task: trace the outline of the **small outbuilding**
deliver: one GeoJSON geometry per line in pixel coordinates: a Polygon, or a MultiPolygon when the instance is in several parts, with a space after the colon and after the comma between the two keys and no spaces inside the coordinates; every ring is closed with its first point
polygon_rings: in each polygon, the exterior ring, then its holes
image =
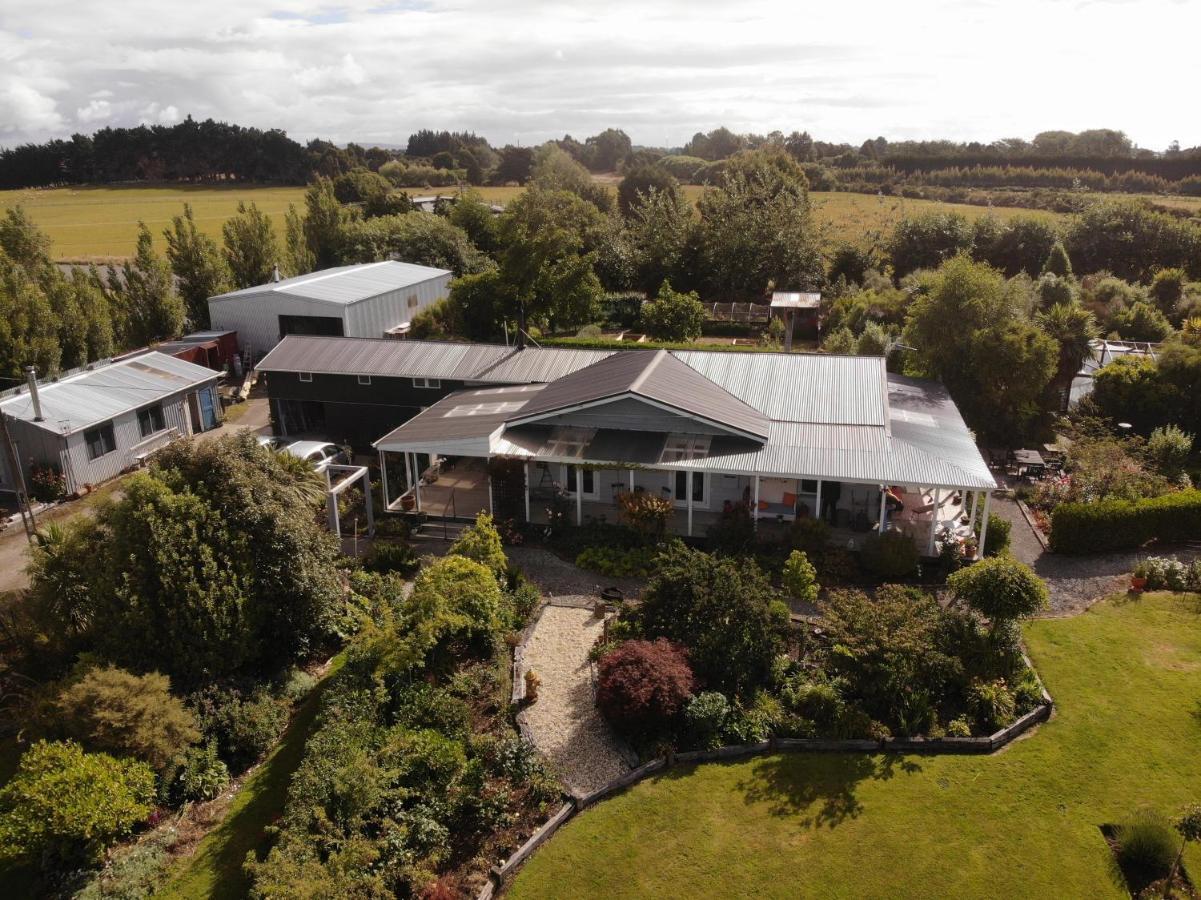
{"type": "Polygon", "coordinates": [[[280,339],[289,334],[383,338],[404,338],[415,314],[447,296],[452,273],[446,270],[394,261],[387,261],[337,267],[215,296],[208,300],[212,329],[237,332],[244,357],[253,361],[272,349],[280,339]]]}
{"type": "Polygon", "coordinates": [[[791,350],[794,329],[799,326],[803,334],[815,338],[819,330],[819,311],[821,296],[818,292],[775,292],[772,296],[770,307],[772,314],[781,316],[785,323],[785,333],[784,348],[786,352],[791,350]]]}

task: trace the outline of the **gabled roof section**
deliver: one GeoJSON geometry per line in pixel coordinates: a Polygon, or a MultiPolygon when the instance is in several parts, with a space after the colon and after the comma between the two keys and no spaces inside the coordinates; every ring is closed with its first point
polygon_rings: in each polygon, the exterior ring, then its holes
{"type": "Polygon", "coordinates": [[[413,286],[451,273],[447,270],[389,260],[380,262],[346,265],[229,292],[209,298],[211,303],[266,294],[275,293],[343,305],[348,305],[383,294],[413,286]]]}
{"type": "Polygon", "coordinates": [[[770,421],[767,417],[664,350],[616,354],[552,382],[516,416],[509,420],[510,425],[527,423],[625,398],[634,398],[702,422],[732,434],[763,441],[768,438],[770,421]]]}

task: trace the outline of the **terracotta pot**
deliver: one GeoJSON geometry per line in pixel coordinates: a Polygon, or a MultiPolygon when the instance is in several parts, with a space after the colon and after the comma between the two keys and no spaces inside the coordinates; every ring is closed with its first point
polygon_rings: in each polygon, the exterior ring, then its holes
{"type": "Polygon", "coordinates": [[[1135,592],[1141,592],[1145,589],[1147,581],[1146,577],[1135,576],[1131,576],[1131,590],[1135,592]]]}
{"type": "Polygon", "coordinates": [[[413,496],[409,495],[401,498],[401,506],[404,511],[411,511],[415,506],[415,500],[413,496]]]}

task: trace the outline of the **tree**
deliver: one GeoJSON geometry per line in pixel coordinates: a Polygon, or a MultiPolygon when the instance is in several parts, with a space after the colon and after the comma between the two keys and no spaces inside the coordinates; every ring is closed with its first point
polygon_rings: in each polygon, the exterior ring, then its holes
{"type": "Polygon", "coordinates": [[[125,343],[138,347],[157,340],[174,338],[181,333],[185,320],[185,306],[175,289],[171,268],[154,250],[151,234],[144,223],[139,222],[139,231],[135,255],[132,261],[126,261],[117,274],[110,275],[109,285],[111,293],[116,296],[126,318],[125,343]]]}
{"type": "Polygon", "coordinates": [[[676,278],[682,283],[692,285],[696,279],[688,263],[694,243],[696,222],[691,205],[675,194],[663,191],[656,191],[631,209],[631,213],[626,222],[626,235],[632,251],[633,283],[637,288],[647,293],[654,291],[666,280],[676,278]]]}
{"type": "Polygon", "coordinates": [[[502,542],[491,515],[481,511],[477,515],[474,523],[463,531],[447,553],[454,555],[458,555],[475,561],[485,566],[499,579],[504,577],[508,568],[508,561],[503,549],[502,542]]]}
{"type": "Polygon", "coordinates": [[[1033,277],[1039,275],[1043,270],[1054,245],[1060,240],[1055,226],[1046,220],[1023,217],[1015,218],[1004,223],[998,222],[990,216],[977,220],[974,226],[972,256],[977,260],[987,263],[1002,271],[1008,278],[1024,273],[1033,277]]]}
{"type": "Polygon", "coordinates": [[[896,225],[886,244],[886,253],[892,264],[895,278],[900,278],[918,269],[934,269],[955,256],[971,249],[974,238],[972,228],[962,215],[955,213],[930,213],[917,217],[904,219],[896,225]]]}
{"type": "Polygon", "coordinates": [[[1045,310],[1058,305],[1069,305],[1075,300],[1076,286],[1072,280],[1049,273],[1044,273],[1035,284],[1035,292],[1038,298],[1038,305],[1045,310]]]}
{"type": "Polygon", "coordinates": [[[1176,425],[1171,424],[1153,429],[1147,441],[1146,448],[1147,457],[1161,474],[1170,479],[1177,479],[1185,470],[1194,442],[1193,435],[1185,432],[1176,425]]]}
{"type": "Polygon", "coordinates": [[[386,178],[365,168],[358,167],[332,180],[334,196],[341,203],[365,203],[379,198],[390,193],[392,187],[386,178]]]}
{"type": "Polygon", "coordinates": [[[313,262],[314,269],[319,270],[340,264],[343,252],[343,230],[348,220],[348,214],[338,201],[334,193],[333,183],[328,178],[319,178],[310,185],[305,196],[306,214],[304,220],[305,240],[313,262]]]}
{"type": "Polygon", "coordinates": [[[466,233],[443,217],[422,212],[411,212],[406,214],[384,216],[363,220],[352,220],[341,226],[338,240],[340,261],[344,263],[368,262],[395,259],[415,264],[448,269],[456,275],[473,274],[492,268],[494,264],[472,244],[466,233]]]}
{"type": "Polygon", "coordinates": [[[269,217],[253,203],[239,202],[236,215],[225,222],[223,228],[225,258],[229,268],[234,286],[239,289],[269,283],[272,279],[274,269],[280,257],[275,231],[269,217]]]}
{"type": "Polygon", "coordinates": [[[1023,432],[1039,412],[1041,399],[1055,369],[1058,348],[1046,334],[1020,319],[1013,298],[999,272],[960,255],[946,262],[927,282],[910,307],[904,336],[906,343],[916,348],[911,357],[919,372],[942,380],[970,427],[989,438],[1003,436],[1008,439],[1023,432]],[[948,329],[945,323],[954,321],[957,327],[948,329]]]}
{"type": "Polygon", "coordinates": [[[18,771],[0,793],[0,859],[39,860],[56,868],[80,862],[97,863],[106,847],[123,836],[151,813],[154,794],[154,775],[149,766],[134,760],[119,761],[105,754],[87,754],[74,742],[55,743],[37,742],[22,755],[18,771]]]}
{"type": "Polygon", "coordinates": [[[532,176],[534,183],[547,192],[567,191],[590,203],[603,213],[611,212],[614,206],[614,197],[606,186],[596,183],[586,168],[570,155],[554,143],[547,143],[537,151],[532,176]]]}
{"type": "Polygon", "coordinates": [[[661,732],[668,729],[675,718],[680,715],[695,689],[695,679],[684,649],[668,640],[661,638],[654,641],[630,640],[602,656],[598,662],[597,705],[608,720],[624,733],[641,734],[661,732]]]}
{"type": "Polygon", "coordinates": [[[629,216],[633,208],[649,199],[656,193],[665,192],[672,194],[678,202],[683,200],[679,187],[679,183],[668,171],[658,164],[644,164],[636,167],[627,173],[619,184],[617,195],[619,209],[624,215],[629,216]]]}
{"type": "Polygon", "coordinates": [[[1050,387],[1062,397],[1061,408],[1065,407],[1071,382],[1081,369],[1084,360],[1091,352],[1091,342],[1101,336],[1094,315],[1077,303],[1055,304],[1037,316],[1037,323],[1044,332],[1058,344],[1058,358],[1055,373],[1050,382],[1050,387]]]}
{"type": "Polygon", "coordinates": [[[1062,242],[1057,240],[1053,245],[1044,263],[1040,274],[1049,274],[1066,279],[1071,278],[1073,273],[1070,260],[1062,242]]]}
{"type": "Polygon", "coordinates": [[[667,546],[656,559],[656,570],[643,594],[642,603],[634,614],[634,622],[647,639],[664,637],[687,648],[692,667],[707,686],[733,695],[748,692],[765,682],[773,660],[783,647],[783,638],[788,622],[787,608],[775,598],[766,579],[755,564],[744,559],[716,558],[703,552],[691,550],[676,540],[667,546]]]}
{"type": "Polygon", "coordinates": [[[1095,373],[1092,400],[1101,413],[1115,422],[1129,422],[1140,434],[1149,434],[1156,426],[1185,420],[1180,418],[1182,396],[1176,385],[1163,375],[1160,363],[1146,356],[1126,355],[1116,359],[1095,373]]]}
{"type": "Polygon", "coordinates": [[[817,572],[804,552],[799,550],[793,550],[786,561],[782,573],[782,583],[788,595],[799,602],[812,604],[817,602],[820,586],[817,581],[817,572]]]}
{"type": "MultiPolygon", "coordinates": [[[[593,269],[602,223],[600,214],[593,205],[565,190],[546,190],[539,185],[528,189],[508,206],[500,220],[499,231],[501,245],[499,282],[502,296],[511,297],[531,321],[545,323],[553,329],[577,326],[591,320],[603,290],[593,269]]],[[[518,308],[510,313],[516,318],[518,308]]]]}
{"type": "Polygon", "coordinates": [[[23,366],[34,365],[42,373],[51,373],[58,370],[61,358],[61,349],[58,336],[58,320],[45,294],[23,266],[14,263],[5,255],[0,254],[0,363],[0,375],[9,381],[18,381],[24,378],[23,366]]]}
{"type": "Polygon", "coordinates": [[[1182,267],[1194,278],[1201,277],[1201,228],[1167,214],[1154,211],[1139,203],[1106,201],[1090,205],[1075,220],[1065,235],[1065,245],[1078,272],[1108,271],[1121,278],[1136,281],[1147,281],[1158,268],[1182,267]]]}
{"type": "Polygon", "coordinates": [[[534,148],[507,145],[499,151],[500,160],[493,177],[496,183],[503,184],[513,182],[523,186],[532,176],[534,160],[534,148]]]}
{"type": "Polygon", "coordinates": [[[421,570],[414,583],[413,598],[415,604],[441,610],[448,623],[447,631],[464,638],[485,652],[491,649],[492,642],[504,624],[504,599],[493,571],[483,564],[465,556],[447,555],[421,570]]]}
{"type": "Polygon", "coordinates": [[[613,172],[631,152],[632,147],[630,139],[621,129],[608,128],[596,135],[586,139],[583,158],[589,169],[595,172],[613,172]]]}
{"type": "Polygon", "coordinates": [[[454,336],[476,341],[493,341],[503,337],[506,327],[511,328],[517,324],[518,303],[513,286],[504,281],[499,271],[487,271],[465,276],[452,280],[444,314],[438,317],[440,326],[448,326],[454,336]]]}
{"type": "Polygon", "coordinates": [[[193,329],[206,329],[209,325],[208,298],[224,292],[228,289],[230,276],[228,268],[215,242],[197,229],[191,205],[185,203],[183,214],[172,218],[172,227],[163,231],[167,246],[166,255],[176,279],[189,324],[193,329]]]}
{"type": "Polygon", "coordinates": [[[1155,273],[1149,291],[1150,296],[1158,309],[1170,320],[1178,322],[1179,305],[1184,297],[1187,274],[1181,267],[1163,268],[1155,273]]]}
{"type": "Polygon", "coordinates": [[[304,220],[291,202],[285,214],[284,269],[289,277],[306,274],[315,269],[315,259],[308,245],[305,233],[304,220]]]}
{"type": "Polygon", "coordinates": [[[148,764],[157,772],[164,772],[169,765],[181,758],[185,749],[200,738],[193,715],[170,691],[169,678],[156,672],[139,676],[112,666],[94,668],[60,694],[57,703],[62,723],[70,735],[90,750],[107,752],[117,756],[131,756],[148,764]]]}
{"type": "Polygon", "coordinates": [[[447,217],[451,224],[463,230],[474,246],[484,253],[491,254],[498,248],[496,218],[490,205],[484,201],[481,195],[476,190],[468,190],[462,194],[450,208],[447,217]]]}
{"type": "Polygon", "coordinates": [[[950,575],[947,580],[948,588],[955,599],[966,604],[989,620],[994,632],[1004,623],[1027,617],[1047,607],[1049,595],[1045,584],[1029,567],[1008,555],[986,558],[950,575]]]}
{"type": "Polygon", "coordinates": [[[1126,340],[1159,342],[1163,340],[1173,332],[1171,324],[1161,311],[1150,303],[1139,301],[1114,315],[1113,323],[1121,337],[1126,340]]]}
{"type": "Polygon", "coordinates": [[[747,154],[732,160],[719,185],[706,190],[698,204],[700,219],[697,235],[702,267],[697,280],[705,295],[740,301],[761,298],[770,287],[779,290],[804,290],[820,285],[824,277],[824,266],[810,212],[807,184],[795,161],[780,151],[747,154]]]}
{"type": "Polygon", "coordinates": [[[672,290],[670,283],[665,280],[661,285],[656,299],[643,304],[640,315],[643,330],[655,340],[680,342],[691,341],[700,336],[705,318],[705,309],[695,292],[682,293],[672,290]]]}
{"type": "Polygon", "coordinates": [[[1166,879],[1164,889],[1164,898],[1169,897],[1187,844],[1201,842],[1201,805],[1194,804],[1186,808],[1176,820],[1173,825],[1181,837],[1181,845],[1166,879]]]}

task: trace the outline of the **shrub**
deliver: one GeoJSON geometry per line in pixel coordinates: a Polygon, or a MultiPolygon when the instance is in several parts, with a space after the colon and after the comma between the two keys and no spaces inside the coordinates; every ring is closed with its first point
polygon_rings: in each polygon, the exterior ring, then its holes
{"type": "Polygon", "coordinates": [[[420,561],[412,547],[405,543],[394,543],[376,540],[372,544],[363,561],[364,568],[369,571],[384,574],[394,572],[407,577],[416,572],[420,565],[420,561]]]}
{"type": "Polygon", "coordinates": [[[661,638],[654,641],[633,640],[627,642],[602,658],[599,663],[597,704],[606,718],[623,731],[634,734],[659,732],[681,712],[693,692],[695,681],[686,651],[670,641],[661,638]]]}
{"type": "Polygon", "coordinates": [[[209,741],[205,745],[190,748],[185,758],[183,767],[177,777],[177,791],[180,801],[209,801],[215,799],[229,784],[229,770],[225,763],[219,758],[215,741],[209,741]]]}
{"type": "Polygon", "coordinates": [[[1195,582],[1193,569],[1174,558],[1148,557],[1135,566],[1133,575],[1147,579],[1146,587],[1150,590],[1167,590],[1177,592],[1196,589],[1200,586],[1195,582]]]}
{"type": "Polygon", "coordinates": [[[731,744],[755,743],[769,739],[785,717],[782,704],[779,699],[765,691],[756,691],[749,704],[735,703],[725,723],[723,740],[731,744]]]}
{"type": "Polygon", "coordinates": [[[794,520],[789,530],[789,543],[792,549],[802,552],[811,560],[820,560],[827,551],[830,538],[830,526],[823,519],[812,517],[801,517],[794,520]]]}
{"type": "Polygon", "coordinates": [[[541,593],[537,586],[520,575],[505,591],[513,617],[511,627],[518,628],[527,622],[541,600],[541,593]]]}
{"type": "Polygon", "coordinates": [[[504,575],[508,566],[499,533],[494,524],[492,516],[484,512],[479,512],[473,525],[463,530],[459,538],[449,550],[450,554],[465,557],[483,565],[489,569],[498,577],[504,575]]]}
{"type": "Polygon", "coordinates": [[[1168,478],[1175,479],[1184,471],[1193,445],[1194,437],[1175,425],[1167,425],[1153,430],[1146,444],[1147,457],[1161,474],[1168,478]]]}
{"type": "Polygon", "coordinates": [[[617,502],[623,519],[635,530],[645,536],[657,536],[663,534],[668,520],[674,513],[674,505],[669,498],[656,495],[648,491],[626,491],[617,494],[617,502]]]}
{"type": "Polygon", "coordinates": [[[773,660],[783,650],[783,637],[790,623],[787,607],[776,599],[767,580],[752,561],[714,557],[700,551],[690,550],[677,540],[667,545],[656,560],[657,569],[645,590],[632,620],[648,638],[663,637],[687,647],[691,663],[706,685],[733,695],[764,683],[772,671],[773,660]]]}
{"type": "Polygon", "coordinates": [[[883,581],[899,581],[909,577],[917,570],[919,558],[916,546],[908,536],[900,532],[886,532],[881,535],[872,535],[865,541],[862,553],[862,562],[867,569],[883,581]]]}
{"type": "Polygon", "coordinates": [[[782,575],[782,583],[789,596],[798,601],[811,604],[816,602],[819,594],[820,587],[817,581],[817,574],[815,569],[809,561],[804,552],[795,550],[790,555],[785,563],[782,575]]]}
{"type": "Polygon", "coordinates": [[[15,776],[0,792],[0,859],[84,860],[95,863],[104,849],[149,815],[155,790],[153,770],[145,763],[132,760],[118,760],[106,754],[86,754],[80,745],[71,741],[58,743],[37,742],[24,753],[15,776]]]}
{"type": "MultiPolygon", "coordinates": [[[[984,556],[996,556],[1001,554],[1009,548],[1011,540],[1012,523],[1006,518],[990,513],[988,520],[988,527],[985,537],[984,556]]],[[[977,526],[977,538],[979,533],[979,526],[977,526]]],[[[982,518],[982,511],[977,518],[982,518]]]]}
{"type": "Polygon", "coordinates": [[[622,549],[611,547],[588,547],[576,557],[575,564],[580,567],[601,573],[608,576],[623,577],[645,577],[653,571],[656,550],[652,547],[642,547],[627,549],[622,549]]]}
{"type": "Polygon", "coordinates": [[[669,281],[664,281],[655,300],[644,303],[641,312],[641,327],[653,340],[677,342],[691,341],[700,336],[705,318],[705,308],[695,292],[679,292],[672,290],[669,281]]]}
{"type": "Polygon", "coordinates": [[[200,737],[194,716],[179,699],[171,695],[168,678],[158,673],[137,676],[124,670],[110,667],[90,669],[80,680],[63,691],[58,699],[57,705],[65,731],[89,749],[107,752],[120,756],[129,755],[148,763],[155,771],[161,772],[182,754],[185,748],[200,737]]]}
{"type": "Polygon", "coordinates": [[[946,729],[947,736],[952,737],[972,737],[972,732],[970,724],[965,716],[959,716],[948,723],[946,729]]]}
{"type": "Polygon", "coordinates": [[[837,686],[825,679],[797,678],[787,683],[782,692],[782,698],[789,709],[825,728],[834,726],[842,712],[845,702],[837,686]]]}
{"type": "Polygon", "coordinates": [[[206,738],[215,742],[221,758],[236,772],[240,772],[253,763],[276,744],[287,725],[289,714],[287,703],[271,696],[269,691],[261,687],[248,694],[233,688],[213,688],[194,695],[192,700],[206,738]]]}
{"type": "Polygon", "coordinates": [[[1179,849],[1180,840],[1167,818],[1151,810],[1141,810],[1130,822],[1118,826],[1115,833],[1116,855],[1119,864],[1131,883],[1131,888],[1137,891],[1153,882],[1166,877],[1172,869],[1179,849]]]}
{"type": "Polygon", "coordinates": [[[688,744],[701,749],[714,749],[721,745],[721,738],[730,709],[730,703],[724,695],[716,691],[705,691],[693,696],[685,710],[685,723],[688,744]]]}
{"type": "Polygon", "coordinates": [[[89,882],[72,895],[72,900],[137,900],[154,897],[167,878],[169,866],[173,859],[169,851],[179,838],[178,828],[168,827],[156,831],[136,841],[114,849],[106,858],[104,868],[93,872],[89,882]]]}
{"type": "Polygon", "coordinates": [[[1067,554],[1097,553],[1137,548],[1154,539],[1168,544],[1194,539],[1201,531],[1201,490],[1185,490],[1143,500],[1104,500],[1086,503],[1062,503],[1052,513],[1050,542],[1053,550],[1067,554]]]}
{"type": "Polygon", "coordinates": [[[419,574],[414,585],[412,599],[419,609],[427,605],[442,609],[461,620],[456,630],[468,640],[486,642],[496,636],[504,622],[502,617],[504,600],[493,569],[473,559],[458,555],[449,555],[434,562],[419,574]]]}
{"type": "Polygon", "coordinates": [[[42,502],[54,502],[66,496],[66,479],[58,467],[34,465],[32,469],[29,485],[29,493],[35,499],[42,502]]]}
{"type": "Polygon", "coordinates": [[[1048,606],[1048,591],[1041,579],[1027,566],[1010,556],[986,558],[948,577],[947,585],[953,595],[993,622],[1024,618],[1048,606]]]}
{"type": "Polygon", "coordinates": [[[974,681],[969,686],[966,697],[968,710],[981,728],[990,733],[1011,723],[1014,719],[1016,706],[1014,697],[1003,680],[999,679],[992,681],[974,681]]]}

